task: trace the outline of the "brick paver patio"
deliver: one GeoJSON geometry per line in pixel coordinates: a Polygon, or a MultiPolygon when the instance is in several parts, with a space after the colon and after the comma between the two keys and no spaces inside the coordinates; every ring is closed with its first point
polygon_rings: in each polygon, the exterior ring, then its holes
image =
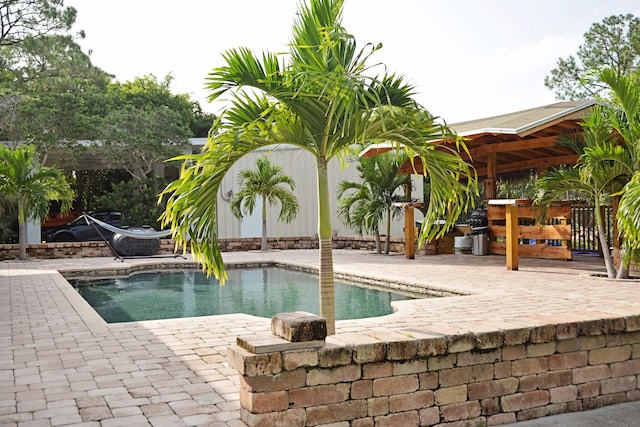
{"type": "MultiPolygon", "coordinates": [[[[238,376],[226,363],[226,349],[238,336],[269,331],[269,320],[242,314],[113,324],[106,325],[57,272],[111,270],[143,264],[187,263],[187,261],[162,258],[118,261],[111,258],[86,258],[82,259],[14,261],[0,261],[0,425],[41,426],[81,425],[86,426],[245,426],[239,419],[238,376]]],[[[379,318],[342,321],[337,322],[337,335],[327,340],[337,343],[347,343],[361,331],[402,329],[450,334],[488,331],[518,326],[532,326],[580,320],[609,318],[640,314],[640,287],[637,281],[617,282],[591,276],[604,270],[601,260],[587,257],[569,262],[520,259],[520,271],[506,271],[504,257],[460,255],[417,256],[415,260],[407,260],[401,255],[382,256],[362,251],[336,250],[334,254],[335,272],[341,275],[373,278],[463,295],[450,297],[396,302],[397,313],[379,318]]],[[[227,263],[270,261],[317,268],[318,250],[293,250],[288,251],[224,253],[227,263]]]]}

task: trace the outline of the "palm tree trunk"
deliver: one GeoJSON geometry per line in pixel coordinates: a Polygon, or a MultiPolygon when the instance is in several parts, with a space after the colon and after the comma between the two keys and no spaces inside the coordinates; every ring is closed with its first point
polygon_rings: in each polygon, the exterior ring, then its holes
{"type": "Polygon", "coordinates": [[[335,313],[334,290],[334,279],[332,253],[332,235],[331,220],[330,197],[328,181],[328,171],[326,159],[321,158],[317,158],[318,180],[318,192],[319,214],[318,222],[319,250],[320,254],[319,265],[320,311],[320,316],[324,317],[326,321],[328,335],[335,335],[335,313]]]}
{"type": "Polygon", "coordinates": [[[388,255],[390,251],[390,242],[391,222],[391,213],[389,209],[388,208],[387,213],[386,229],[385,250],[385,254],[388,255]]]}
{"type": "Polygon", "coordinates": [[[24,206],[22,201],[18,201],[18,220],[19,228],[18,232],[19,240],[19,260],[27,260],[26,243],[27,236],[26,235],[26,225],[25,227],[26,219],[26,215],[24,206]]]}
{"type": "Polygon", "coordinates": [[[602,251],[608,278],[616,278],[616,273],[611,254],[604,227],[604,224],[601,210],[600,209],[600,204],[596,199],[595,205],[595,209],[596,222],[598,230],[598,235],[602,251]]]}
{"type": "Polygon", "coordinates": [[[263,196],[262,203],[262,225],[261,250],[263,251],[267,251],[267,219],[266,204],[266,200],[263,196]]]}
{"type": "Polygon", "coordinates": [[[616,279],[628,279],[629,277],[629,263],[624,261],[624,255],[621,249],[620,258],[620,265],[617,272],[616,279]]]}
{"type": "Polygon", "coordinates": [[[625,256],[623,247],[622,243],[625,236],[620,236],[619,231],[617,226],[617,222],[618,212],[620,200],[620,196],[612,196],[613,212],[613,229],[614,249],[619,249],[619,257],[620,265],[617,272],[616,279],[629,279],[629,262],[625,256]]]}
{"type": "Polygon", "coordinates": [[[381,239],[379,231],[380,230],[376,228],[375,233],[375,238],[376,252],[377,254],[381,254],[381,239]]]}

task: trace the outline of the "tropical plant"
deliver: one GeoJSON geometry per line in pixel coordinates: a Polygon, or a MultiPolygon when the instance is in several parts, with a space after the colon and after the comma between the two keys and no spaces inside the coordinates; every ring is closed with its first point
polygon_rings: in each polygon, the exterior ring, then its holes
{"type": "Polygon", "coordinates": [[[407,186],[411,186],[411,176],[406,174],[398,175],[398,170],[407,159],[406,153],[402,152],[397,154],[390,152],[384,153],[370,158],[358,157],[357,169],[362,180],[357,182],[343,180],[339,182],[338,192],[339,208],[338,212],[339,218],[357,234],[362,235],[366,232],[374,234],[376,243],[376,253],[381,254],[380,222],[386,219],[385,228],[386,232],[385,247],[385,254],[389,254],[390,248],[391,219],[402,215],[403,209],[396,203],[409,201],[402,191],[407,186]]]}
{"type": "Polygon", "coordinates": [[[261,251],[267,251],[267,204],[274,206],[280,203],[279,221],[292,222],[299,210],[299,203],[294,193],[295,183],[291,177],[285,174],[282,167],[276,165],[272,165],[266,157],[257,159],[255,170],[247,169],[240,171],[238,179],[239,192],[234,195],[231,204],[231,210],[238,220],[245,215],[251,215],[259,202],[261,202],[261,218],[262,222],[261,245],[261,251]]]}
{"type": "Polygon", "coordinates": [[[569,190],[594,204],[599,239],[603,254],[608,277],[627,278],[630,261],[638,259],[640,252],[640,221],[636,221],[637,215],[636,209],[638,202],[634,198],[637,193],[638,179],[636,175],[640,174],[640,93],[632,78],[617,75],[614,70],[606,69],[600,73],[600,79],[606,83],[616,98],[621,108],[596,106],[583,118],[582,125],[584,132],[581,143],[572,145],[580,156],[579,163],[572,169],[560,169],[550,173],[538,180],[538,193],[535,200],[543,206],[560,197],[569,190]],[[621,262],[617,272],[610,252],[600,207],[605,203],[616,197],[621,197],[617,215],[621,233],[624,237],[621,249],[621,262]]]}
{"type": "Polygon", "coordinates": [[[37,160],[34,146],[25,145],[12,150],[0,144],[0,192],[15,198],[17,205],[19,236],[19,259],[23,260],[27,259],[26,246],[26,230],[25,225],[28,218],[42,218],[48,213],[50,200],[61,200],[62,211],[68,211],[73,200],[73,193],[62,171],[52,168],[40,166],[37,160]]]}
{"type": "MultiPolygon", "coordinates": [[[[194,256],[223,283],[226,277],[216,233],[216,200],[224,174],[244,155],[258,148],[276,143],[292,144],[310,152],[316,163],[319,207],[318,213],[320,305],[320,315],[326,318],[328,334],[335,332],[331,216],[328,168],[329,160],[343,157],[353,144],[388,141],[404,145],[411,157],[418,154],[423,160],[423,172],[431,175],[433,186],[426,224],[432,224],[435,219],[446,219],[448,225],[453,224],[478,186],[471,168],[456,150],[465,146],[430,114],[412,100],[413,88],[397,75],[387,75],[377,78],[367,76],[367,59],[381,46],[368,45],[359,51],[354,39],[341,25],[343,0],[310,0],[309,4],[300,3],[293,28],[289,55],[283,57],[265,51],[259,58],[246,48],[231,49],[224,54],[225,65],[213,70],[207,79],[212,101],[227,93],[231,96],[231,106],[216,119],[203,153],[178,157],[184,162],[179,179],[167,186],[164,193],[169,196],[163,218],[164,225],[170,226],[177,243],[189,244],[194,256]],[[444,139],[457,142],[457,146],[442,144],[436,146],[428,141],[444,139]],[[462,176],[471,178],[461,182],[462,176]]],[[[447,231],[428,226],[423,228],[422,235],[430,239],[447,231]]]]}
{"type": "Polygon", "coordinates": [[[611,110],[608,119],[610,124],[621,139],[628,161],[623,190],[615,195],[620,197],[617,215],[619,230],[622,237],[621,256],[621,264],[617,277],[622,278],[628,277],[628,270],[630,263],[640,261],[640,226],[638,193],[640,193],[640,87],[637,83],[637,79],[632,76],[620,76],[612,69],[606,69],[601,72],[601,78],[610,88],[614,96],[614,102],[621,108],[611,110]]]}
{"type": "Polygon", "coordinates": [[[571,192],[573,196],[594,204],[595,208],[595,216],[599,239],[608,277],[612,278],[617,277],[605,230],[605,226],[601,207],[610,202],[610,196],[621,189],[624,184],[621,180],[628,172],[629,158],[623,147],[618,144],[613,130],[607,121],[607,107],[595,105],[583,119],[581,123],[583,130],[582,136],[571,140],[569,136],[564,137],[563,141],[568,144],[580,155],[579,162],[572,168],[561,168],[548,172],[537,180],[537,193],[534,201],[538,205],[547,206],[554,200],[562,199],[567,192],[571,192]]]}

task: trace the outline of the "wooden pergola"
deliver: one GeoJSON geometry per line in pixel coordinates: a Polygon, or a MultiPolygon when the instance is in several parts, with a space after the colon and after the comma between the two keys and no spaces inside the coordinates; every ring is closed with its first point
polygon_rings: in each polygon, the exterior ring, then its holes
{"type": "MultiPolygon", "coordinates": [[[[448,125],[458,134],[464,138],[470,155],[464,153],[463,157],[475,168],[479,180],[484,184],[484,195],[487,200],[496,198],[497,181],[499,177],[520,172],[535,170],[539,173],[552,166],[576,164],[578,156],[571,148],[558,144],[560,136],[581,133],[582,129],[579,123],[587,112],[599,102],[592,100],[587,101],[566,101],[502,115],[448,125]]],[[[405,237],[406,243],[405,254],[406,258],[413,258],[415,253],[414,241],[415,227],[412,219],[409,225],[407,218],[413,218],[412,205],[406,205],[405,211],[405,237]]],[[[412,162],[408,161],[400,168],[399,173],[410,174],[422,173],[422,161],[417,157],[412,162]]],[[[396,147],[390,144],[380,144],[369,147],[360,156],[371,157],[396,147]]]]}

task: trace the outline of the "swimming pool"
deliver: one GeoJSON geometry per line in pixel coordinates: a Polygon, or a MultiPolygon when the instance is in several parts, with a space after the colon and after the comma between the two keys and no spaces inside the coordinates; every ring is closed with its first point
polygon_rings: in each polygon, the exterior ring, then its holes
{"type": "MultiPolygon", "coordinates": [[[[306,311],[319,315],[319,296],[317,275],[276,267],[227,269],[229,279],[225,286],[220,286],[216,279],[207,277],[200,270],[137,273],[123,278],[76,280],[68,280],[83,297],[108,323],[215,315],[222,314],[243,313],[270,318],[276,313],[296,311],[306,311]]],[[[378,290],[335,280],[335,294],[336,320],[382,316],[393,313],[391,302],[412,298],[396,293],[378,290]]]]}

